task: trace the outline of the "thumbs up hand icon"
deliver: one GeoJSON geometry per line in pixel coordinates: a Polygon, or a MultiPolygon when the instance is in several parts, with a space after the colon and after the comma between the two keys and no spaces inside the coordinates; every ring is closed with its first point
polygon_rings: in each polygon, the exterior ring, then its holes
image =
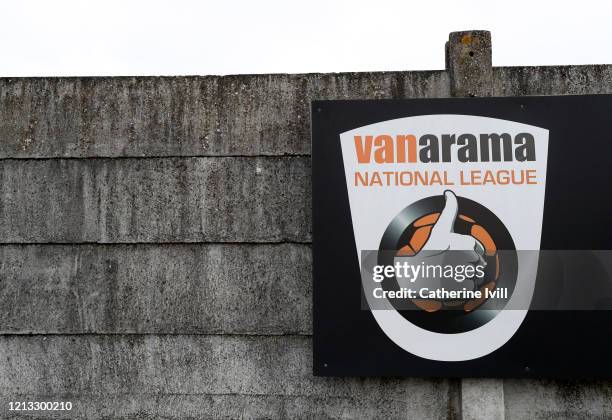
{"type": "Polygon", "coordinates": [[[463,251],[461,255],[464,255],[465,262],[478,263],[486,265],[484,260],[485,250],[484,246],[476,239],[469,235],[458,234],[454,232],[454,226],[458,211],[458,204],[456,196],[451,190],[444,191],[445,201],[445,206],[431,232],[429,237],[419,253],[424,257],[430,258],[444,253],[448,251],[463,251]]]}
{"type": "Polygon", "coordinates": [[[399,286],[417,290],[424,288],[431,290],[439,289],[452,290],[477,290],[480,286],[479,281],[483,278],[475,276],[476,270],[472,270],[472,275],[462,275],[448,276],[440,274],[450,266],[454,268],[453,272],[460,273],[465,273],[465,266],[486,266],[485,255],[486,251],[482,243],[472,236],[456,233],[454,228],[458,213],[458,202],[456,196],[451,190],[444,191],[445,205],[430,233],[425,243],[415,255],[409,256],[396,256],[393,263],[407,264],[414,266],[421,266],[428,272],[437,273],[432,276],[427,275],[409,279],[403,278],[397,278],[399,286]],[[461,267],[461,271],[456,269],[461,267]]]}

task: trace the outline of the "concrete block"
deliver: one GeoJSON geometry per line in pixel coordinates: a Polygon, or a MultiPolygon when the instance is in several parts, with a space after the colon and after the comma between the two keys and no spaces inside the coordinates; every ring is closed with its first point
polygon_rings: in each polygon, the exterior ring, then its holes
{"type": "MultiPolygon", "coordinates": [[[[46,420],[50,418],[80,420],[110,419],[129,420],[152,419],[158,420],[243,419],[410,419],[418,420],[427,419],[446,419],[443,410],[435,411],[424,411],[401,399],[357,397],[323,397],[264,395],[241,395],[237,394],[215,395],[194,395],[184,394],[162,395],[132,395],[110,397],[71,395],[61,399],[73,402],[73,409],[68,412],[15,412],[11,415],[8,411],[0,410],[3,419],[33,419],[46,420]]],[[[49,401],[49,396],[37,396],[26,395],[12,397],[18,401],[49,401]]],[[[0,396],[0,407],[8,407],[9,398],[0,396]]],[[[50,400],[57,400],[61,397],[55,396],[50,400]]],[[[414,402],[420,402],[417,396],[414,402]]]]}
{"type": "Polygon", "coordinates": [[[0,245],[0,334],[144,333],[275,334],[310,334],[312,321],[312,267],[310,246],[295,244],[266,245],[238,244],[180,244],[149,245],[0,245]]]}
{"type": "Polygon", "coordinates": [[[588,94],[612,94],[612,65],[590,65],[588,66],[566,66],[544,67],[502,67],[493,69],[493,80],[492,95],[497,96],[553,95],[588,94]]]}
{"type": "Polygon", "coordinates": [[[287,155],[310,154],[310,102],[314,99],[342,99],[432,97],[449,96],[448,78],[444,71],[419,72],[343,73],[339,74],[267,75],[187,77],[20,78],[0,78],[0,158],[170,156],[287,155]]]}
{"type": "Polygon", "coordinates": [[[607,419],[612,418],[612,384],[608,381],[565,381],[516,379],[512,380],[506,379],[504,383],[505,420],[532,419],[538,420],[561,419],[607,419]]]}
{"type": "Polygon", "coordinates": [[[0,243],[163,242],[269,242],[288,241],[307,242],[311,240],[310,159],[303,157],[285,158],[177,158],[155,159],[90,159],[12,160],[4,161],[0,169],[0,243]]]}
{"type": "MultiPolygon", "coordinates": [[[[404,401],[391,399],[347,398],[328,398],[268,396],[221,395],[129,395],[110,398],[71,396],[64,399],[73,401],[74,408],[69,412],[15,413],[2,417],[8,419],[37,419],[46,420],[50,418],[67,419],[164,419],[168,420],[257,418],[274,419],[396,419],[418,420],[425,419],[447,419],[443,409],[436,412],[422,410],[404,401]]],[[[19,396],[20,400],[31,401],[49,400],[47,396],[19,396]]],[[[0,396],[0,404],[7,405],[9,400],[0,396]]]]}
{"type": "Polygon", "coordinates": [[[504,420],[504,396],[503,381],[500,379],[491,379],[468,378],[461,381],[462,406],[462,420],[504,420]]]}
{"type": "MultiPolygon", "coordinates": [[[[52,396],[59,399],[76,398],[90,405],[99,404],[112,412],[111,418],[130,410],[145,413],[158,407],[152,396],[159,396],[160,402],[171,400],[172,396],[202,396],[200,401],[192,402],[222,416],[230,416],[246,404],[250,399],[228,398],[212,401],[219,396],[247,396],[257,398],[269,395],[270,406],[261,402],[251,410],[279,418],[284,413],[307,414],[312,411],[314,417],[363,417],[378,417],[387,412],[391,417],[443,419],[448,415],[451,388],[446,380],[363,378],[318,378],[312,376],[312,354],[310,338],[294,336],[264,337],[260,336],[160,335],[91,335],[63,336],[0,336],[0,394],[7,400],[39,395],[52,396]],[[134,404],[120,407],[126,396],[137,399],[134,404]]],[[[166,418],[190,409],[188,404],[176,410],[165,408],[166,418]]]]}
{"type": "Polygon", "coordinates": [[[446,67],[450,79],[451,95],[455,97],[479,97],[491,95],[492,68],[492,55],[491,34],[487,31],[463,31],[461,32],[452,32],[446,45],[446,67]]]}

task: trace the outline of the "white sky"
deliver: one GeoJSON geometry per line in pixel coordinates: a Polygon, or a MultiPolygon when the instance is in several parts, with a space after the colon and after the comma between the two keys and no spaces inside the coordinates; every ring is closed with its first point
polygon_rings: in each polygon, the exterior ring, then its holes
{"type": "Polygon", "coordinates": [[[493,62],[495,66],[612,63],[612,1],[486,0],[471,1],[397,0],[311,0],[307,1],[239,0],[202,1],[120,0],[3,0],[0,7],[0,76],[117,75],[161,75],[319,72],[442,69],[444,65],[444,44],[450,31],[470,29],[491,29],[493,37],[493,62]]]}

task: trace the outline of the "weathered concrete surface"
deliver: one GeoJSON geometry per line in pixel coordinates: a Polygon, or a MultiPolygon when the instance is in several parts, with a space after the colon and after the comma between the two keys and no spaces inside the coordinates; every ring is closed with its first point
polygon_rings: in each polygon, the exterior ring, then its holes
{"type": "Polygon", "coordinates": [[[240,242],[311,241],[310,159],[302,157],[284,158],[260,157],[256,158],[178,158],[156,159],[96,159],[6,160],[0,166],[0,243],[83,242],[240,242]]]}
{"type": "MultiPolygon", "coordinates": [[[[360,73],[205,77],[47,78],[0,78],[0,158],[167,156],[286,155],[310,153],[310,101],[314,99],[414,98],[451,96],[450,73],[443,71],[421,72],[360,73]]],[[[612,93],[612,65],[596,66],[544,67],[505,67],[492,69],[490,96],[521,96],[526,95],[612,93]]],[[[478,88],[475,94],[482,97],[486,85],[471,77],[468,82],[479,82],[483,89],[478,88]]]]}
{"type": "Polygon", "coordinates": [[[589,66],[567,66],[545,67],[507,67],[493,68],[493,84],[491,92],[493,96],[555,95],[586,94],[612,94],[612,65],[591,65],[589,66]]]}
{"type": "Polygon", "coordinates": [[[491,34],[487,31],[465,31],[451,33],[446,46],[446,67],[449,74],[451,96],[456,97],[475,97],[490,96],[492,79],[492,55],[491,34]]]}
{"type": "Polygon", "coordinates": [[[297,244],[253,245],[192,244],[188,245],[8,245],[0,246],[0,333],[20,334],[129,333],[288,334],[310,334],[312,330],[312,270],[310,246],[297,244]]]}
{"type": "MultiPolygon", "coordinates": [[[[353,419],[377,419],[440,420],[448,418],[443,408],[444,396],[440,401],[430,402],[420,398],[399,398],[380,396],[373,397],[363,396],[355,398],[347,397],[323,397],[264,395],[241,395],[237,394],[215,395],[200,394],[196,395],[173,394],[175,395],[139,395],[115,396],[111,399],[97,396],[70,396],[63,399],[73,402],[75,408],[71,412],[39,413],[22,413],[1,417],[5,419],[32,419],[47,420],[51,418],[89,420],[94,419],[112,419],[131,420],[150,419],[161,420],[240,419],[353,419]]],[[[12,397],[18,401],[34,401],[47,400],[48,396],[36,396],[27,395],[12,397]]],[[[0,396],[0,406],[7,407],[9,399],[0,396]]],[[[417,389],[417,385],[407,385],[407,389],[417,389]]]]}
{"type": "Polygon", "coordinates": [[[601,381],[568,381],[504,380],[504,396],[505,420],[517,420],[528,419],[547,420],[570,419],[580,420],[585,419],[612,419],[612,383],[601,381]]]}
{"type": "Polygon", "coordinates": [[[0,78],[0,157],[77,157],[261,155],[310,154],[310,102],[314,99],[344,99],[430,97],[449,97],[449,78],[444,71],[426,72],[404,72],[236,76],[206,77],[28,78],[0,78]]]}
{"type": "MultiPolygon", "coordinates": [[[[205,395],[202,403],[206,409],[218,399],[216,411],[231,413],[231,408],[224,404],[245,404],[245,396],[273,398],[276,402],[269,409],[282,412],[284,399],[304,404],[289,410],[313,409],[301,415],[314,416],[316,412],[347,413],[376,417],[388,412],[392,417],[444,419],[454,408],[449,406],[451,387],[447,380],[328,378],[312,377],[312,356],[310,338],[294,336],[268,337],[179,335],[159,336],[82,336],[0,336],[0,393],[6,399],[19,395],[46,396],[68,400],[75,398],[97,408],[95,401],[103,402],[103,406],[124,416],[134,410],[152,415],[147,409],[153,396],[159,395],[162,402],[176,395],[178,399],[205,395]],[[126,395],[137,401],[127,408],[117,405],[126,395]],[[356,401],[360,405],[348,407],[349,401],[356,401]]],[[[162,410],[172,418],[181,418],[174,413],[189,409],[189,405],[174,409],[170,407],[162,410]]],[[[256,412],[265,408],[260,405],[252,408],[256,412]]],[[[100,418],[102,413],[94,414],[93,418],[100,418]]],[[[204,416],[215,414],[204,411],[204,416]]]]}
{"type": "Polygon", "coordinates": [[[504,420],[504,398],[503,381],[500,379],[479,379],[467,378],[461,380],[462,408],[462,420],[478,420],[482,419],[491,420],[504,420]]]}

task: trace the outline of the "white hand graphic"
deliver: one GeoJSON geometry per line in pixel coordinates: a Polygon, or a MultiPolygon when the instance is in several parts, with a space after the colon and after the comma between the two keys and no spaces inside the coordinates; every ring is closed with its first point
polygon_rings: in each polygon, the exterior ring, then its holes
{"type": "MultiPolygon", "coordinates": [[[[479,265],[486,266],[484,258],[486,248],[473,236],[454,233],[454,226],[458,213],[458,203],[455,194],[448,189],[444,194],[446,202],[445,206],[432,229],[427,241],[415,256],[396,256],[394,262],[402,264],[406,262],[411,265],[423,265],[427,267],[437,267],[479,265]]],[[[426,277],[421,276],[416,279],[397,278],[399,286],[417,290],[423,288],[433,290],[443,288],[447,290],[460,290],[464,288],[468,290],[477,290],[480,285],[477,276],[473,275],[459,278],[442,276],[426,277]]]]}
{"type": "Polygon", "coordinates": [[[458,211],[458,203],[455,195],[452,191],[448,190],[444,192],[445,200],[445,206],[431,232],[429,237],[419,253],[424,253],[423,257],[431,257],[449,251],[465,251],[465,262],[480,262],[484,264],[484,258],[485,250],[482,244],[472,236],[454,233],[454,226],[458,211]]]}

